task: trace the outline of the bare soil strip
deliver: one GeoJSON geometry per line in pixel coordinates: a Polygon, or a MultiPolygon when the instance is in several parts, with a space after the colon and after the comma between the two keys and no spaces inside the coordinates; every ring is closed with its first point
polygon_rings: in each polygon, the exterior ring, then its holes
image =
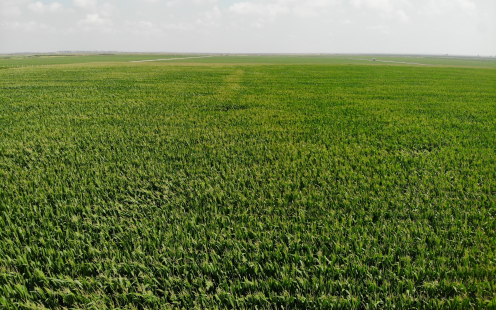
{"type": "Polygon", "coordinates": [[[212,56],[200,56],[196,57],[190,57],[178,58],[160,59],[148,60],[132,61],[129,62],[135,62],[137,63],[142,62],[164,61],[173,60],[189,59],[198,58],[203,58],[214,57],[212,56]]]}
{"type": "Polygon", "coordinates": [[[371,61],[381,62],[394,63],[407,64],[422,65],[431,66],[432,64],[414,63],[410,62],[406,62],[390,61],[381,60],[361,59],[352,58],[348,58],[346,59],[353,60],[371,61]]]}

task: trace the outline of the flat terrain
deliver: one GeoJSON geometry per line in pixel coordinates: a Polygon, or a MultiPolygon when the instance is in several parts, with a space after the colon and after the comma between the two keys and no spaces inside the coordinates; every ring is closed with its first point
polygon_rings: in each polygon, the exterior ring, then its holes
{"type": "Polygon", "coordinates": [[[170,308],[291,309],[495,309],[496,300],[496,69],[439,65],[431,66],[390,64],[315,57],[273,57],[271,65],[258,65],[255,56],[224,56],[215,63],[215,57],[165,62],[128,63],[138,57],[109,62],[0,69],[0,309],[165,309],[170,308]]]}
{"type": "Polygon", "coordinates": [[[184,63],[186,58],[191,57],[197,57],[212,56],[207,58],[192,58],[186,60],[187,63],[234,64],[352,64],[383,65],[382,61],[416,63],[431,66],[446,66],[492,68],[496,68],[496,58],[472,57],[440,56],[399,56],[377,55],[273,55],[267,54],[251,55],[212,55],[190,54],[137,54],[124,53],[120,54],[48,54],[18,55],[0,55],[0,69],[5,67],[42,66],[64,64],[99,63],[118,62],[116,63],[146,60],[171,59],[166,62],[184,63]],[[371,62],[375,58],[378,62],[371,62]]]}

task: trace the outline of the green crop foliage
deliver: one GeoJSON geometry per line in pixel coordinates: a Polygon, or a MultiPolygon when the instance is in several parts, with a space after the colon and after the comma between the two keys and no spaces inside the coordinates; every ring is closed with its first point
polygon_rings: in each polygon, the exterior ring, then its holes
{"type": "Polygon", "coordinates": [[[115,54],[44,54],[22,55],[8,55],[0,56],[0,68],[7,67],[46,66],[68,64],[128,62],[133,61],[168,59],[167,62],[184,63],[233,64],[348,64],[385,65],[380,61],[388,61],[416,63],[429,66],[454,66],[467,67],[496,68],[496,58],[492,57],[471,57],[429,56],[399,56],[377,55],[281,55],[259,54],[237,55],[211,55],[189,54],[151,54],[141,53],[137,54],[129,53],[117,53],[115,54]],[[372,58],[377,58],[378,62],[372,62],[372,58]]]}
{"type": "Polygon", "coordinates": [[[496,305],[496,77],[495,69],[385,65],[210,64],[204,63],[113,63],[68,65],[0,70],[0,309],[450,309],[494,309],[496,305]]]}
{"type": "Polygon", "coordinates": [[[156,54],[81,54],[36,54],[32,55],[10,55],[0,56],[0,68],[4,66],[6,67],[37,66],[45,66],[67,64],[75,64],[101,62],[121,62],[138,61],[146,59],[150,60],[157,59],[179,58],[188,57],[193,57],[197,55],[156,54]]]}

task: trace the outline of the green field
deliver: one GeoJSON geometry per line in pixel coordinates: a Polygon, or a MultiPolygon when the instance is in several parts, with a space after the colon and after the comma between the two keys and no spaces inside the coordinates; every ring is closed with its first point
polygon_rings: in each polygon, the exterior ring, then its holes
{"type": "Polygon", "coordinates": [[[151,60],[154,59],[180,58],[187,57],[194,57],[198,55],[167,54],[41,54],[35,55],[8,55],[0,56],[0,68],[15,66],[13,67],[30,66],[73,64],[91,63],[100,62],[122,62],[137,61],[147,59],[151,60]]]}
{"type": "Polygon", "coordinates": [[[496,70],[488,67],[413,66],[356,61],[360,66],[338,58],[301,57],[247,56],[227,56],[181,61],[138,63],[116,62],[58,65],[0,70],[0,309],[475,309],[496,309],[496,70]]]}
{"type": "MultiPolygon", "coordinates": [[[[8,55],[0,56],[0,69],[6,67],[39,66],[69,64],[121,62],[125,62],[145,60],[166,59],[212,56],[207,58],[188,59],[186,63],[235,64],[350,64],[383,65],[382,61],[391,61],[417,63],[432,66],[447,66],[496,68],[496,58],[472,57],[436,56],[400,56],[378,55],[272,55],[268,54],[250,55],[212,55],[190,54],[144,54],[118,53],[116,54],[50,54],[16,55],[8,55]],[[375,58],[379,61],[372,64],[371,60],[375,58]]],[[[184,63],[186,59],[168,60],[168,62],[184,63]]]]}

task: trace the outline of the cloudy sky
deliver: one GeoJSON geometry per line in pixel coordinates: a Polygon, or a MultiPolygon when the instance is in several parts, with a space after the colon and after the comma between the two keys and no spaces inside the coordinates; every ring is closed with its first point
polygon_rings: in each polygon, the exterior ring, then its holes
{"type": "Polygon", "coordinates": [[[0,0],[0,53],[21,52],[45,52],[65,50],[101,50],[165,52],[220,52],[239,53],[243,52],[282,53],[412,53],[427,54],[496,55],[496,0],[490,0],[153,0],[0,0]]]}

